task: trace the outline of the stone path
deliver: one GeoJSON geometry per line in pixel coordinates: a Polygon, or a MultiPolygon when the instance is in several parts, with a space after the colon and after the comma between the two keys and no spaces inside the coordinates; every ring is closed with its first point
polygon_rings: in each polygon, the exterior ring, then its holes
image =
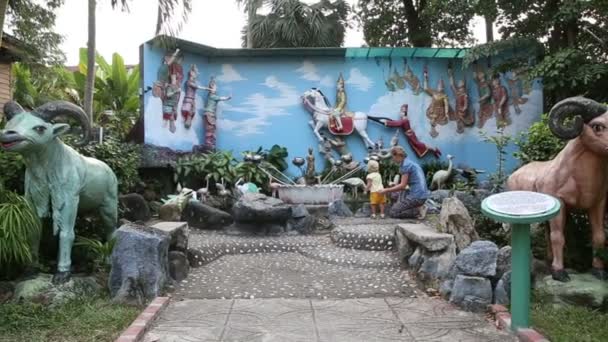
{"type": "Polygon", "coordinates": [[[394,232],[396,224],[405,221],[352,218],[334,221],[335,227],[331,234],[302,236],[238,236],[206,231],[190,231],[191,264],[197,266],[172,292],[173,301],[147,337],[148,341],[414,341],[509,341],[512,337],[495,329],[479,315],[459,311],[444,301],[430,298],[419,290],[407,271],[401,267],[395,247],[394,232]]]}

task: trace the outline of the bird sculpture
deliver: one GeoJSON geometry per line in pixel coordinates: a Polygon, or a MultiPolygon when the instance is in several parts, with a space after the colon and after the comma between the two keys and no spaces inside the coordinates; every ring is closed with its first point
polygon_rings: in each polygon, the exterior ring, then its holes
{"type": "Polygon", "coordinates": [[[206,185],[205,187],[198,190],[197,189],[197,193],[199,197],[199,201],[202,203],[206,202],[208,194],[209,194],[209,181],[210,175],[208,175],[204,178],[206,178],[206,185]]]}
{"type": "Polygon", "coordinates": [[[242,177],[237,180],[238,181],[234,184],[234,188],[238,191],[241,196],[245,194],[246,193],[258,193],[259,189],[256,184],[250,182],[242,183],[244,181],[242,177]]]}
{"type": "Polygon", "coordinates": [[[231,194],[230,190],[226,189],[225,186],[224,178],[222,176],[221,181],[221,183],[216,183],[216,187],[218,190],[218,194],[222,197],[227,197],[231,195],[231,194]]]}
{"type": "Polygon", "coordinates": [[[350,187],[353,192],[353,193],[355,200],[358,196],[358,189],[361,188],[364,192],[365,190],[365,182],[359,178],[355,177],[351,178],[349,178],[342,181],[340,182],[350,187]]]}
{"type": "Polygon", "coordinates": [[[448,163],[448,169],[446,170],[442,170],[436,171],[432,178],[431,187],[432,190],[436,185],[436,189],[441,189],[447,182],[451,175],[452,171],[453,164],[452,163],[452,159],[455,158],[451,155],[447,155],[448,163]]]}

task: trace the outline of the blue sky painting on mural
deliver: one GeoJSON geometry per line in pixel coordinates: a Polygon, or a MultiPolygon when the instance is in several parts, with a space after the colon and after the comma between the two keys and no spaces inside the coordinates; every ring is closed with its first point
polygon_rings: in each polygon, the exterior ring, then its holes
{"type": "MultiPolygon", "coordinates": [[[[463,55],[461,49],[445,49],[438,54],[456,55],[456,58],[406,57],[402,55],[438,55],[437,50],[396,49],[390,52],[391,57],[373,57],[374,53],[387,55],[386,51],[370,49],[281,49],[280,53],[260,52],[256,55],[241,49],[213,49],[182,41],[184,84],[191,64],[196,64],[199,71],[198,82],[205,87],[212,75],[216,78],[219,96],[233,96],[230,101],[221,102],[218,108],[217,148],[233,151],[236,156],[245,150],[254,150],[261,146],[269,149],[274,143],[287,147],[290,159],[296,156],[305,156],[308,147],[312,147],[318,152],[318,142],[309,123],[312,115],[302,107],[300,96],[311,87],[318,87],[335,105],[336,83],[340,72],[344,75],[348,110],[397,119],[401,104],[408,104],[411,125],[419,140],[432,147],[439,146],[444,158],[448,154],[455,156],[454,163],[494,172],[497,160],[495,146],[483,142],[477,126],[466,128],[464,133],[457,134],[455,120],[437,128],[439,135],[434,138],[429,134],[431,126],[425,113],[432,99],[425,92],[415,95],[409,86],[391,91],[384,82],[396,72],[403,76],[406,63],[422,83],[424,67],[428,70],[430,87],[436,90],[439,79],[443,80],[451,107],[455,107],[455,98],[448,81],[448,63],[452,64],[456,82],[465,78],[470,105],[478,122],[478,89],[473,78],[475,69],[461,70],[460,59],[463,55]]],[[[197,113],[190,128],[185,130],[180,113],[176,122],[177,130],[173,133],[163,126],[161,101],[148,92],[144,96],[145,143],[189,152],[193,145],[202,144],[204,139],[202,112],[207,92],[199,89],[196,99],[197,113]]],[[[505,133],[514,136],[539,119],[543,111],[541,81],[534,81],[519,114],[509,104],[509,112],[512,123],[506,128],[505,133]]],[[[157,72],[165,52],[150,41],[143,44],[141,59],[144,66],[142,74],[144,88],[153,85],[157,77],[157,72]]],[[[395,131],[369,120],[367,131],[373,142],[382,138],[386,147],[395,131]]],[[[365,144],[354,132],[346,140],[349,150],[361,161],[366,154],[365,144]]],[[[496,120],[492,116],[482,129],[490,134],[495,134],[496,120]]],[[[400,143],[414,159],[415,155],[401,133],[400,143]]],[[[507,171],[517,166],[517,162],[509,155],[506,163],[507,171]]],[[[511,91],[506,79],[511,74],[501,75],[501,84],[511,91]]],[[[317,170],[323,168],[323,158],[317,154],[317,170]]],[[[420,163],[434,159],[429,153],[420,163]]],[[[289,170],[296,174],[297,170],[293,167],[289,170]]]]}

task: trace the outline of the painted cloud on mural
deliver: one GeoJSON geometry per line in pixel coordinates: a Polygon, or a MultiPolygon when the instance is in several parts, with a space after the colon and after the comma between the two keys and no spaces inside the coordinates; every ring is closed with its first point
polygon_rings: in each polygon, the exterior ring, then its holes
{"type": "Polygon", "coordinates": [[[256,134],[264,134],[262,127],[270,125],[270,117],[285,116],[290,115],[286,109],[299,104],[299,96],[295,88],[279,80],[274,76],[269,76],[260,84],[278,93],[271,97],[259,92],[248,96],[245,100],[237,104],[234,100],[230,103],[225,103],[224,108],[226,112],[235,113],[243,113],[252,115],[252,117],[239,121],[226,117],[220,117],[218,126],[220,130],[231,132],[237,136],[244,136],[256,134]]]}
{"type": "Polygon", "coordinates": [[[331,77],[327,75],[322,77],[319,73],[316,66],[312,62],[308,61],[304,61],[301,67],[295,70],[297,73],[301,74],[300,78],[306,80],[316,82],[321,86],[328,87],[333,85],[333,81],[331,77]]]}
{"type": "Polygon", "coordinates": [[[366,76],[357,68],[352,68],[350,71],[349,77],[346,81],[346,84],[355,86],[358,89],[362,91],[368,91],[374,83],[372,79],[366,76]]]}
{"type": "Polygon", "coordinates": [[[234,67],[233,65],[229,64],[223,64],[221,67],[222,73],[216,77],[221,82],[228,83],[247,80],[246,78],[242,77],[234,67]]]}

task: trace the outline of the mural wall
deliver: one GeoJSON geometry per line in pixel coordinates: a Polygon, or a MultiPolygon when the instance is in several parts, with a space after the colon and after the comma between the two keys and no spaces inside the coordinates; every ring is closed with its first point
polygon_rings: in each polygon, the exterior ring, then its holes
{"type": "MultiPolygon", "coordinates": [[[[514,136],[539,119],[542,112],[542,86],[538,80],[526,85],[515,72],[502,73],[497,79],[486,73],[486,67],[475,67],[462,71],[459,59],[424,58],[264,57],[210,57],[189,52],[168,52],[143,44],[143,87],[153,87],[144,96],[145,143],[190,152],[197,144],[232,151],[237,155],[243,150],[254,150],[261,146],[269,149],[274,143],[287,147],[290,159],[296,156],[305,156],[310,146],[317,152],[317,169],[323,169],[323,157],[320,153],[319,138],[327,137],[326,144],[345,144],[356,159],[362,160],[367,153],[367,146],[381,140],[386,148],[394,138],[407,150],[409,155],[422,163],[452,154],[455,163],[494,172],[497,158],[495,146],[483,142],[480,131],[493,135],[498,127],[504,127],[504,133],[514,136]],[[327,123],[336,135],[328,134],[325,126],[316,134],[313,128],[327,123]],[[321,124],[310,123],[313,111],[321,124]]],[[[509,156],[507,168],[516,167],[516,161],[509,156]]]]}

